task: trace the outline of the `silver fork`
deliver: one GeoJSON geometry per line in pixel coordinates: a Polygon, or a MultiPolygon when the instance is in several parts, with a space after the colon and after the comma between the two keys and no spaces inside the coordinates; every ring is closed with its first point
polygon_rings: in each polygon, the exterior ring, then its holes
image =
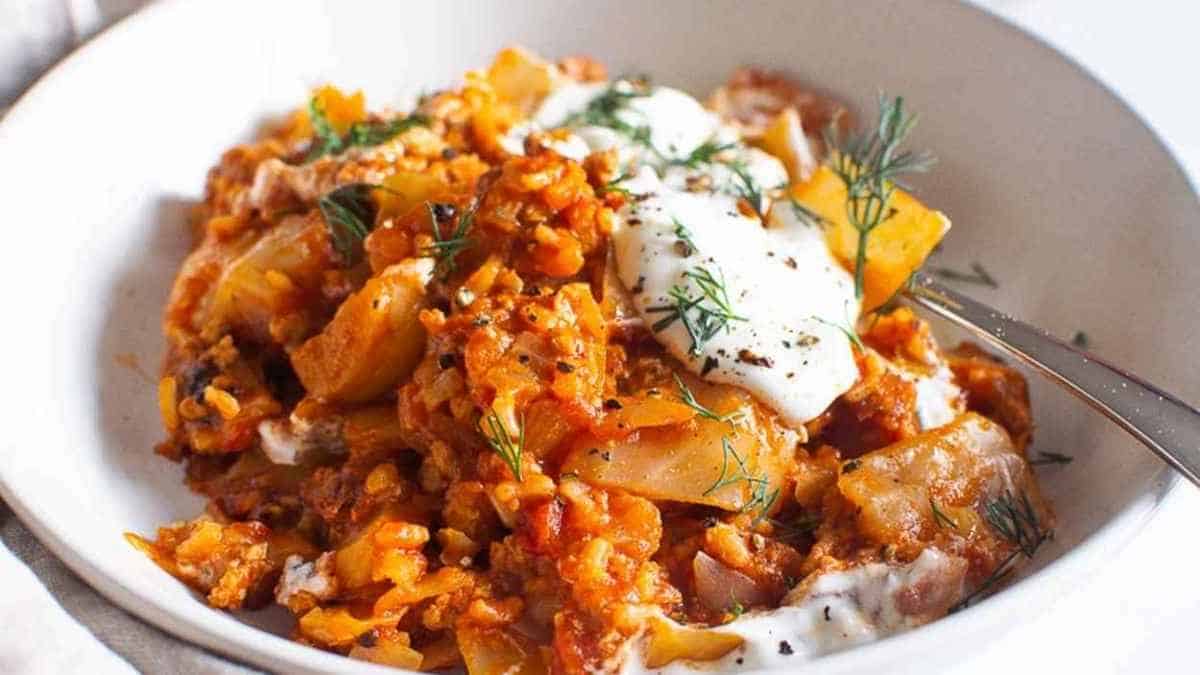
{"type": "Polygon", "coordinates": [[[1193,483],[1200,486],[1200,411],[1157,387],[1123,370],[1053,337],[1047,333],[941,285],[925,274],[917,273],[906,295],[910,301],[974,333],[992,345],[1011,354],[1082,399],[1128,432],[1193,483]]]}

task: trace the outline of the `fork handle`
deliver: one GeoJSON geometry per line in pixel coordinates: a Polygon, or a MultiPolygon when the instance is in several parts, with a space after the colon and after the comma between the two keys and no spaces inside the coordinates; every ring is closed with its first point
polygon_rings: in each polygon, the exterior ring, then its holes
{"type": "Polygon", "coordinates": [[[910,301],[974,333],[992,345],[1011,354],[1080,398],[1128,432],[1193,483],[1200,486],[1200,411],[1157,387],[1085,351],[1076,348],[1036,328],[941,285],[924,273],[916,273],[906,294],[910,301]]]}

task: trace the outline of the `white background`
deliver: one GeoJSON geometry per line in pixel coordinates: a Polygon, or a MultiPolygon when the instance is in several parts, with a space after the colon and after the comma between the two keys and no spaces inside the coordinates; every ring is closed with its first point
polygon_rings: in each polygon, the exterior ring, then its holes
{"type": "MultiPolygon", "coordinates": [[[[1017,617],[1021,624],[987,646],[955,672],[976,673],[1200,673],[1194,647],[1200,644],[1200,492],[1188,484],[1181,484],[1162,507],[1162,511],[1118,558],[1041,616],[1017,617]]],[[[1084,66],[1126,101],[1159,134],[1189,172],[1194,186],[1200,174],[1200,61],[1194,51],[1200,25],[1200,2],[1189,0],[1118,1],[1114,0],[975,0],[979,4],[1024,27],[1084,66]]],[[[1200,303],[1179,311],[1200,311],[1200,303]]]]}

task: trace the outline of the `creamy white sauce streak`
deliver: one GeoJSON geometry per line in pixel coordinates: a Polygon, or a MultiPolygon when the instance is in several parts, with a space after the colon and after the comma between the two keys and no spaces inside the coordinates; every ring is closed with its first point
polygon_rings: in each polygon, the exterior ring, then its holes
{"type": "MultiPolygon", "coordinates": [[[[723,282],[733,313],[745,320],[734,320],[693,353],[693,340],[680,320],[654,332],[657,340],[688,369],[710,380],[741,386],[776,411],[795,428],[819,415],[859,378],[851,344],[842,329],[852,327],[860,312],[851,277],[831,256],[821,230],[800,220],[786,199],[772,205],[765,193],[788,182],[786,170],[776,158],[739,142],[737,133],[686,93],[658,86],[647,95],[627,98],[614,115],[632,128],[648,128],[650,148],[618,130],[599,126],[574,127],[572,136],[551,145],[560,154],[579,159],[594,151],[616,148],[622,167],[641,167],[634,176],[619,184],[635,196],[621,211],[612,237],[619,276],[648,327],[668,316],[655,308],[671,305],[670,290],[677,285],[698,298],[701,288],[684,273],[704,269],[723,282]],[[740,212],[737,199],[747,191],[733,167],[739,167],[763,196],[756,208],[769,211],[766,225],[740,212]],[[704,144],[732,145],[715,160],[688,167],[671,161],[685,158],[704,144]],[[695,250],[687,251],[676,234],[677,224],[685,227],[695,250]]],[[[605,84],[569,84],[550,94],[528,124],[512,131],[504,144],[508,150],[519,151],[523,137],[533,130],[560,127],[613,85],[605,84]]]]}
{"type": "Polygon", "coordinates": [[[713,628],[714,632],[740,635],[746,642],[720,659],[706,662],[675,661],[660,669],[647,669],[640,653],[641,644],[632,643],[620,671],[624,675],[654,674],[671,675],[693,675],[698,671],[722,672],[776,669],[784,672],[800,667],[805,661],[917,627],[927,620],[906,614],[902,609],[903,595],[951,572],[957,559],[930,547],[911,563],[901,566],[872,563],[844,571],[823,574],[799,597],[788,597],[778,609],[748,614],[728,624],[713,628]]]}

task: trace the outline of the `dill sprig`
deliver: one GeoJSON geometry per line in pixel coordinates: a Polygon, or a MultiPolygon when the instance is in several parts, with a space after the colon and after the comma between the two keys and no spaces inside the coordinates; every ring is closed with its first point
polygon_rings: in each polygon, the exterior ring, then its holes
{"type": "Polygon", "coordinates": [[[789,523],[776,518],[768,518],[768,521],[778,530],[773,534],[773,538],[784,543],[794,543],[811,534],[819,527],[822,521],[819,514],[803,513],[789,523]]]}
{"type": "Polygon", "coordinates": [[[971,272],[966,272],[946,267],[935,267],[930,270],[933,274],[948,280],[981,285],[995,289],[999,288],[999,284],[993,276],[978,262],[971,262],[970,266],[971,272]]]}
{"type": "Polygon", "coordinates": [[[651,128],[646,125],[634,125],[621,118],[618,113],[627,109],[628,102],[634,99],[649,96],[650,90],[644,82],[617,80],[598,96],[589,101],[584,109],[570,115],[563,121],[562,126],[572,127],[587,126],[599,126],[611,129],[628,137],[633,142],[643,146],[655,153],[661,155],[651,142],[651,128]]]}
{"type": "Polygon", "coordinates": [[[336,188],[318,199],[318,207],[325,221],[333,247],[339,255],[344,266],[351,267],[361,258],[362,243],[374,226],[376,206],[371,196],[371,191],[382,186],[366,183],[352,183],[336,188]]]}
{"type": "Polygon", "coordinates": [[[855,289],[857,297],[862,298],[867,245],[871,232],[895,213],[889,204],[899,178],[906,173],[924,171],[932,166],[933,157],[925,153],[917,154],[900,150],[900,146],[917,122],[917,117],[904,112],[902,96],[891,99],[881,96],[879,103],[879,119],[876,129],[872,132],[841,139],[832,125],[826,132],[826,143],[832,150],[829,157],[830,167],[843,182],[847,188],[846,210],[848,221],[859,233],[855,269],[855,289]]]}
{"type": "Polygon", "coordinates": [[[752,522],[751,527],[755,526],[765,517],[780,495],[780,488],[768,492],[771,484],[766,476],[752,474],[741,457],[733,447],[728,437],[722,436],[723,461],[720,476],[702,495],[707,497],[715,492],[728,486],[744,482],[750,488],[750,498],[743,503],[739,510],[742,514],[757,510],[758,512],[752,522]],[[736,466],[732,473],[730,462],[731,456],[736,466]]]}
{"type": "Polygon", "coordinates": [[[789,193],[785,193],[795,216],[803,225],[810,227],[824,227],[828,224],[828,220],[820,214],[806,206],[789,193]]]}
{"type": "Polygon", "coordinates": [[[716,156],[737,146],[733,143],[719,143],[710,140],[700,145],[685,157],[676,158],[669,161],[669,165],[682,166],[694,169],[700,165],[713,162],[716,156]]]}
{"type": "Polygon", "coordinates": [[[682,257],[689,257],[694,254],[698,250],[692,238],[692,234],[690,230],[676,219],[672,218],[674,228],[673,232],[677,240],[676,247],[679,251],[682,257]]]}
{"type": "Polygon", "coordinates": [[[1030,466],[1057,464],[1068,464],[1073,461],[1073,457],[1068,455],[1050,451],[1039,451],[1038,458],[1029,460],[1030,466]]]}
{"type": "Polygon", "coordinates": [[[734,430],[744,419],[744,413],[740,409],[724,414],[719,414],[700,403],[678,375],[676,374],[674,378],[678,388],[680,401],[695,411],[701,417],[722,423],[728,423],[734,430]]]}
{"type": "Polygon", "coordinates": [[[338,134],[325,112],[320,106],[316,97],[312,97],[307,107],[314,133],[314,139],[305,161],[310,161],[326,155],[337,155],[352,146],[372,146],[381,144],[401,133],[416,126],[427,126],[430,119],[423,115],[415,114],[386,121],[365,121],[353,123],[344,137],[338,134]]]}
{"type": "Polygon", "coordinates": [[[930,496],[929,503],[934,519],[939,528],[943,528],[948,527],[955,530],[959,529],[957,523],[943,512],[938,506],[934,499],[930,496]]]}
{"type": "Polygon", "coordinates": [[[480,200],[476,199],[461,214],[454,229],[448,234],[444,234],[433,204],[429,202],[424,203],[429,213],[434,241],[421,251],[421,256],[435,259],[435,275],[444,280],[457,270],[457,256],[463,251],[472,246],[474,242],[467,235],[472,225],[480,200]]]}
{"type": "Polygon", "coordinates": [[[963,609],[979,598],[990,592],[1012,573],[1019,555],[1031,559],[1043,543],[1052,538],[1054,532],[1043,529],[1036,512],[1026,494],[1022,492],[1018,501],[1007,490],[1003,496],[985,504],[985,519],[997,534],[1016,547],[1012,551],[975,590],[950,608],[950,614],[963,609]]]}
{"type": "Polygon", "coordinates": [[[861,352],[865,352],[865,346],[855,329],[849,317],[848,309],[844,324],[838,324],[815,315],[811,317],[814,320],[837,329],[842,332],[856,349],[861,352]]]}
{"type": "Polygon", "coordinates": [[[728,331],[733,321],[747,321],[746,317],[738,316],[731,306],[723,274],[718,267],[719,279],[703,266],[695,266],[684,273],[685,280],[691,284],[673,286],[668,292],[670,303],[646,308],[648,313],[663,313],[667,315],[650,326],[653,332],[661,332],[677,321],[681,321],[691,340],[689,354],[699,357],[705,344],[723,330],[728,331]],[[699,291],[699,295],[692,295],[690,288],[693,284],[699,291]]]}
{"type": "Polygon", "coordinates": [[[349,146],[372,146],[379,145],[412,128],[419,126],[428,126],[430,119],[418,113],[386,121],[374,122],[356,122],[350,127],[346,139],[349,146]]]}
{"type": "Polygon", "coordinates": [[[739,161],[726,164],[733,173],[735,178],[732,188],[738,197],[748,202],[751,207],[761,220],[765,221],[763,188],[751,177],[745,164],[739,161]]]}
{"type": "Polygon", "coordinates": [[[617,193],[625,195],[627,197],[631,196],[630,190],[619,184],[633,177],[631,172],[626,171],[615,178],[607,182],[595,190],[598,195],[610,193],[617,193]]]}
{"type": "Polygon", "coordinates": [[[518,437],[514,439],[509,432],[503,421],[495,410],[491,409],[487,415],[481,417],[477,424],[477,428],[493,451],[501,458],[510,469],[518,482],[523,481],[521,461],[524,447],[525,437],[524,419],[520,424],[518,437]]]}

